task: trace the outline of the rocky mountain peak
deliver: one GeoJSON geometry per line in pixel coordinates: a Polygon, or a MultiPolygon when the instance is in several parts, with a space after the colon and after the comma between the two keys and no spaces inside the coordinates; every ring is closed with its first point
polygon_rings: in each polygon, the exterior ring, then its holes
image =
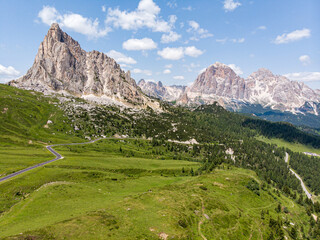
{"type": "Polygon", "coordinates": [[[258,69],[256,72],[254,72],[248,77],[248,79],[253,78],[255,78],[267,80],[269,78],[274,78],[275,76],[269,69],[263,68],[258,69]]]}
{"type": "Polygon", "coordinates": [[[116,61],[105,54],[98,51],[87,52],[80,47],[80,44],[67,34],[61,30],[58,24],[53,23],[43,41],[40,45],[33,65],[24,76],[19,79],[9,82],[9,84],[17,87],[44,92],[62,92],[101,102],[121,104],[142,108],[149,106],[153,108],[158,108],[159,104],[147,97],[139,91],[135,82],[131,77],[130,71],[124,72],[116,61]]]}
{"type": "Polygon", "coordinates": [[[183,95],[177,102],[183,104],[209,104],[215,102],[223,103],[227,108],[239,109],[245,104],[259,104],[263,107],[269,107],[274,110],[289,111],[293,113],[309,113],[318,115],[319,110],[317,106],[320,104],[320,97],[319,92],[313,90],[307,86],[301,83],[292,81],[283,76],[275,75],[268,69],[262,68],[252,74],[246,79],[239,77],[231,68],[224,64],[220,63],[215,63],[208,67],[205,72],[199,74],[193,85],[189,87],[183,95]],[[306,105],[311,107],[305,108],[306,105]]]}

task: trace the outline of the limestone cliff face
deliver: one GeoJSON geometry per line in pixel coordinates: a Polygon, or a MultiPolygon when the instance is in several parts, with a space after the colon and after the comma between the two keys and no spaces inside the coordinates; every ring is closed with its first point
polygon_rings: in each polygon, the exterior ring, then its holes
{"type": "Polygon", "coordinates": [[[291,81],[284,76],[274,75],[271,71],[262,68],[252,74],[246,79],[239,77],[231,68],[224,64],[220,63],[215,63],[207,68],[204,72],[199,75],[193,84],[189,87],[178,101],[181,104],[205,104],[212,103],[216,101],[228,108],[232,108],[236,109],[241,107],[241,103],[259,104],[263,107],[270,107],[275,110],[288,111],[295,113],[309,113],[318,115],[319,110],[320,96],[318,91],[313,90],[304,84],[296,81],[291,81]]]}
{"type": "Polygon", "coordinates": [[[93,99],[101,97],[114,101],[118,101],[124,104],[139,107],[144,107],[149,106],[153,108],[158,108],[158,103],[150,99],[142,93],[136,84],[135,80],[131,78],[130,72],[124,72],[116,61],[105,54],[97,51],[86,52],[80,46],[78,42],[73,39],[66,33],[61,30],[58,24],[52,24],[48,32],[40,46],[33,65],[24,76],[19,79],[9,82],[10,85],[22,88],[45,92],[65,92],[77,96],[85,98],[89,96],[93,99]]]}
{"type": "Polygon", "coordinates": [[[146,81],[142,79],[138,82],[138,85],[146,95],[161,99],[161,100],[168,101],[174,101],[178,99],[184,92],[186,88],[186,86],[175,85],[169,86],[164,86],[161,81],[157,82],[158,83],[147,81],[146,81]]]}

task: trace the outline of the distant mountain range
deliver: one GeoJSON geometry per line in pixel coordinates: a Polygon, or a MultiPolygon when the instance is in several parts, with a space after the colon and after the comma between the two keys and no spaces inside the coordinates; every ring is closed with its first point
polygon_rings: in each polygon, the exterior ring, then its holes
{"type": "Polygon", "coordinates": [[[190,106],[194,106],[216,102],[228,110],[245,113],[252,114],[268,120],[279,121],[287,121],[299,125],[307,125],[320,128],[320,117],[318,117],[320,110],[320,91],[312,89],[303,83],[292,81],[283,76],[275,75],[269,70],[262,68],[252,74],[246,79],[240,77],[228,66],[222,63],[216,62],[199,75],[193,84],[189,87],[184,87],[185,91],[181,93],[182,85],[178,89],[174,86],[170,87],[166,86],[162,86],[161,82],[156,84],[152,82],[137,84],[146,94],[168,101],[176,101],[177,104],[190,106]],[[160,84],[162,91],[157,91],[159,87],[160,84]]]}
{"type": "Polygon", "coordinates": [[[130,71],[124,72],[116,61],[105,54],[97,51],[86,52],[80,47],[79,43],[60,29],[59,25],[53,23],[39,48],[32,67],[28,71],[22,78],[8,82],[9,85],[25,89],[30,89],[46,93],[61,93],[74,95],[103,104],[114,104],[141,109],[149,107],[155,110],[160,110],[160,103],[155,98],[186,106],[195,106],[217,102],[226,109],[249,114],[253,114],[262,118],[275,121],[287,121],[299,125],[307,125],[313,127],[320,128],[320,91],[312,89],[302,83],[290,80],[283,76],[275,75],[267,69],[260,69],[252,74],[246,79],[240,77],[228,66],[218,62],[210,66],[200,74],[191,86],[165,86],[160,82],[156,83],[140,80],[138,84],[131,78],[130,71]]]}
{"type": "Polygon", "coordinates": [[[180,98],[185,91],[186,90],[186,86],[177,85],[167,86],[163,86],[162,82],[160,81],[156,83],[154,82],[148,81],[144,81],[146,80],[142,79],[138,82],[138,86],[142,89],[143,92],[149,96],[153,97],[158,98],[165,101],[175,101],[180,98]]]}

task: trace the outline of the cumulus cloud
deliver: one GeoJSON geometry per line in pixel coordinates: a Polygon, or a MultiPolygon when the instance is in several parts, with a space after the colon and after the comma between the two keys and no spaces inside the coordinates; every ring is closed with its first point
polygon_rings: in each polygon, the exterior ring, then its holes
{"type": "Polygon", "coordinates": [[[178,80],[184,80],[184,76],[174,76],[173,79],[178,80]]]}
{"type": "Polygon", "coordinates": [[[235,65],[236,64],[229,64],[228,66],[238,75],[242,75],[243,73],[243,72],[240,67],[235,65]]]}
{"type": "Polygon", "coordinates": [[[225,42],[229,39],[228,38],[224,38],[222,39],[216,39],[216,42],[224,44],[225,43],[227,43],[225,42]]]}
{"type": "Polygon", "coordinates": [[[148,70],[144,70],[136,68],[131,71],[136,74],[143,74],[148,76],[152,76],[152,71],[148,70]]]}
{"type": "Polygon", "coordinates": [[[307,55],[303,55],[299,57],[299,61],[304,65],[306,66],[307,65],[311,63],[311,58],[307,55]]]}
{"type": "Polygon", "coordinates": [[[194,69],[200,67],[200,64],[191,63],[188,65],[184,65],[184,66],[187,70],[189,72],[193,72],[194,69]]]}
{"type": "Polygon", "coordinates": [[[261,30],[266,30],[267,29],[266,26],[260,26],[256,29],[261,30]]]}
{"type": "Polygon", "coordinates": [[[243,43],[245,40],[245,38],[240,38],[238,39],[232,39],[230,40],[234,43],[243,43]]]}
{"type": "Polygon", "coordinates": [[[148,28],[155,32],[170,32],[174,23],[172,22],[173,18],[169,16],[169,21],[164,21],[159,15],[161,10],[159,6],[155,4],[152,0],[141,0],[138,5],[137,9],[130,12],[125,10],[123,11],[119,10],[119,8],[113,9],[109,8],[107,13],[106,24],[110,24],[117,28],[121,28],[125,30],[137,30],[141,28],[148,28]]]}
{"type": "Polygon", "coordinates": [[[173,64],[169,64],[165,65],[165,68],[172,68],[173,66],[173,64]]]}
{"type": "Polygon", "coordinates": [[[224,3],[223,7],[227,13],[229,10],[230,12],[235,10],[237,7],[241,6],[241,3],[233,0],[225,0],[224,3]]]}
{"type": "Polygon", "coordinates": [[[96,38],[106,36],[112,29],[108,27],[100,28],[98,19],[93,20],[82,16],[83,15],[73,13],[61,14],[53,7],[47,6],[43,6],[42,10],[38,14],[38,16],[43,23],[50,25],[53,23],[58,23],[62,27],[87,36],[91,38],[96,38]]]}
{"type": "Polygon", "coordinates": [[[14,68],[15,67],[10,66],[6,67],[0,64],[0,82],[5,82],[13,79],[14,78],[18,77],[20,74],[21,73],[14,68]]]}
{"type": "Polygon", "coordinates": [[[198,74],[200,74],[206,71],[206,68],[204,68],[200,70],[198,74]]]}
{"type": "Polygon", "coordinates": [[[184,57],[185,55],[193,57],[197,57],[203,54],[203,51],[198,49],[194,46],[189,46],[189,47],[182,48],[184,47],[173,48],[167,47],[162,50],[158,51],[158,55],[165,59],[172,60],[178,60],[184,57]]]}
{"type": "Polygon", "coordinates": [[[211,37],[214,35],[210,33],[209,32],[209,31],[200,27],[200,25],[195,21],[189,21],[188,23],[190,27],[187,31],[188,32],[194,34],[192,35],[194,36],[189,39],[192,40],[198,41],[199,39],[211,37]]]}
{"type": "Polygon", "coordinates": [[[173,9],[174,8],[176,8],[178,6],[176,2],[176,0],[172,0],[174,1],[169,1],[167,2],[167,6],[168,6],[173,9]]]}
{"type": "Polygon", "coordinates": [[[300,30],[296,30],[294,31],[289,33],[285,33],[276,37],[276,38],[274,41],[275,44],[285,44],[291,42],[298,41],[305,38],[309,38],[311,36],[311,32],[309,29],[305,28],[300,30]]]}
{"type": "Polygon", "coordinates": [[[157,45],[152,39],[148,38],[144,38],[142,39],[130,39],[124,42],[123,41],[122,47],[127,50],[149,50],[157,48],[157,45]]]}
{"type": "Polygon", "coordinates": [[[184,10],[188,11],[192,11],[194,9],[190,6],[182,8],[184,10]]]}
{"type": "Polygon", "coordinates": [[[320,81],[320,72],[298,72],[296,73],[290,73],[283,75],[289,79],[295,81],[310,82],[315,81],[320,81]]]}
{"type": "Polygon", "coordinates": [[[114,50],[111,50],[105,54],[109,55],[108,56],[114,59],[119,63],[130,64],[135,64],[137,63],[136,60],[123,54],[123,53],[118,52],[114,50]]]}
{"type": "Polygon", "coordinates": [[[162,72],[165,74],[170,74],[171,72],[171,70],[170,69],[166,69],[162,72]]]}
{"type": "Polygon", "coordinates": [[[161,38],[161,42],[163,43],[167,43],[174,42],[181,38],[181,34],[180,36],[178,33],[171,31],[167,34],[163,34],[161,38]]]}
{"type": "Polygon", "coordinates": [[[101,8],[102,12],[106,12],[106,7],[104,6],[102,6],[102,10],[101,8]]]}
{"type": "Polygon", "coordinates": [[[167,47],[162,50],[157,52],[159,56],[160,56],[165,59],[172,60],[178,60],[184,57],[184,48],[180,47],[176,48],[174,48],[167,47]]]}
{"type": "Polygon", "coordinates": [[[185,50],[185,55],[186,55],[193,57],[197,57],[203,54],[203,51],[202,51],[198,49],[194,46],[189,46],[191,47],[186,47],[185,50]]]}
{"type": "Polygon", "coordinates": [[[241,43],[245,42],[245,38],[236,38],[230,39],[226,37],[227,38],[220,39],[216,39],[216,42],[224,44],[228,41],[234,43],[241,43]]]}

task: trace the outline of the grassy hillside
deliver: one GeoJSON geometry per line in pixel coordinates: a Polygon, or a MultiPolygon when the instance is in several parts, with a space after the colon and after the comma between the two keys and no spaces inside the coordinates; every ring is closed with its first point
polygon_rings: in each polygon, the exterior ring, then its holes
{"type": "Polygon", "coordinates": [[[266,143],[271,144],[275,144],[280,147],[287,148],[295,152],[311,152],[315,153],[320,154],[320,149],[318,148],[314,148],[311,146],[306,145],[299,143],[289,142],[279,138],[269,138],[261,136],[258,136],[255,138],[266,143]]]}
{"type": "Polygon", "coordinates": [[[151,142],[141,141],[103,140],[99,143],[83,146],[61,147],[57,148],[66,158],[0,185],[2,213],[0,220],[0,237],[6,239],[106,239],[195,239],[258,239],[283,234],[289,237],[293,223],[301,239],[309,230],[309,218],[305,213],[305,209],[294,201],[277,192],[271,187],[265,184],[251,171],[223,165],[212,173],[193,177],[193,173],[200,165],[196,162],[170,159],[170,151],[160,156],[152,153],[151,142]],[[252,181],[258,184],[258,190],[248,186],[252,181]],[[271,227],[270,222],[277,225],[282,233],[277,233],[275,227],[271,227]],[[281,209],[279,213],[275,210],[279,204],[281,209]],[[135,150],[134,157],[127,154],[135,150]]]}
{"type": "Polygon", "coordinates": [[[54,98],[45,96],[36,92],[23,90],[0,84],[0,170],[0,176],[6,175],[46,160],[52,159],[53,155],[44,148],[44,145],[52,143],[75,142],[85,141],[83,139],[75,136],[74,131],[69,120],[65,115],[63,110],[58,107],[58,100],[54,98]],[[48,124],[48,119],[52,122],[48,124]]]}
{"type": "MultiPolygon", "coordinates": [[[[105,139],[90,145],[55,147],[65,158],[0,184],[0,238],[9,239],[106,239],[128,239],[128,231],[131,239],[248,239],[292,237],[316,236],[317,227],[310,219],[311,212],[317,214],[320,210],[304,199],[299,181],[290,174],[284,159],[284,149],[254,139],[260,133],[259,128],[251,128],[243,124],[247,117],[225,111],[222,107],[216,105],[202,106],[192,110],[163,104],[165,112],[157,113],[149,109],[137,112],[130,109],[120,109],[116,107],[90,104],[81,99],[43,96],[42,94],[0,85],[0,116],[3,123],[0,127],[0,175],[5,175],[53,157],[43,146],[51,143],[62,143],[81,142],[104,135],[125,134],[132,139],[105,139]],[[171,140],[184,141],[194,139],[200,144],[192,145],[171,142],[171,140]]],[[[276,128],[283,132],[282,125],[275,124],[276,128]]],[[[299,140],[307,136],[299,132],[299,140]]]]}
{"type": "Polygon", "coordinates": [[[71,123],[65,115],[64,111],[58,107],[59,103],[58,99],[52,97],[48,97],[36,92],[23,90],[1,84],[0,85],[0,119],[1,123],[0,128],[0,146],[18,145],[29,146],[27,145],[37,146],[42,145],[45,143],[57,143],[75,141],[81,141],[80,139],[74,137],[74,129],[72,129],[71,123]]]}

